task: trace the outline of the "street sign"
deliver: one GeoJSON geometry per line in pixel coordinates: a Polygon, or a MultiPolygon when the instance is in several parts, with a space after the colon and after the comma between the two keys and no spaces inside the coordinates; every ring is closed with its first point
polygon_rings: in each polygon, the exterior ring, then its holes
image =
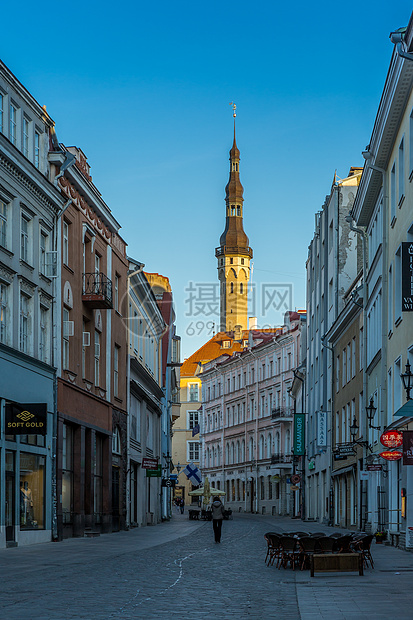
{"type": "Polygon", "coordinates": [[[294,414],[294,455],[298,456],[302,456],[305,452],[305,414],[294,414]]]}
{"type": "Polygon", "coordinates": [[[176,481],[178,479],[178,475],[176,474],[170,474],[169,478],[170,480],[174,480],[176,481]]]}
{"type": "Polygon", "coordinates": [[[142,468],[145,469],[156,469],[158,466],[158,459],[156,458],[143,458],[142,461],[142,468]]]}
{"type": "Polygon", "coordinates": [[[354,448],[353,444],[338,444],[333,452],[341,456],[346,456],[353,455],[354,453],[354,448]]]}
{"type": "Polygon", "coordinates": [[[174,484],[172,480],[168,479],[162,479],[162,487],[167,487],[169,488],[174,486],[174,484]]]}
{"type": "Polygon", "coordinates": [[[293,474],[291,477],[291,481],[293,485],[298,484],[301,480],[301,476],[298,474],[293,474]]]}

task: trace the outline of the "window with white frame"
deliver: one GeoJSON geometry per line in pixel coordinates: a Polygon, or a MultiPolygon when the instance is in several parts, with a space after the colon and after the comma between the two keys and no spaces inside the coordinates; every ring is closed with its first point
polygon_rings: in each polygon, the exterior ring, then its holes
{"type": "Polygon", "coordinates": [[[63,263],[66,265],[70,264],[69,263],[69,225],[67,221],[63,220],[63,263]]]}
{"type": "Polygon", "coordinates": [[[188,441],[187,444],[187,458],[189,462],[194,461],[199,461],[199,457],[200,445],[198,441],[188,441]]]}
{"type": "Polygon", "coordinates": [[[115,311],[119,311],[119,276],[115,274],[114,283],[114,309],[115,311]]]}
{"type": "Polygon", "coordinates": [[[351,348],[350,344],[348,344],[347,349],[347,381],[348,383],[351,379],[351,348]]]}
{"type": "Polygon", "coordinates": [[[0,283],[0,342],[7,345],[8,339],[7,335],[8,325],[8,285],[0,283]]]}
{"type": "Polygon", "coordinates": [[[7,226],[8,208],[8,204],[0,198],[0,245],[7,248],[7,226]]]}
{"type": "Polygon", "coordinates": [[[47,308],[40,306],[40,312],[39,335],[39,356],[41,361],[48,363],[49,361],[49,312],[47,308]]]}
{"type": "Polygon", "coordinates": [[[69,310],[64,307],[63,310],[63,329],[62,352],[62,363],[63,369],[69,369],[69,330],[67,327],[65,330],[65,325],[68,326],[70,317],[69,310]]]}
{"type": "Polygon", "coordinates": [[[363,368],[364,364],[363,354],[364,350],[364,344],[363,327],[361,327],[359,337],[359,368],[360,372],[363,368]]]}
{"type": "Polygon", "coordinates": [[[37,169],[40,167],[40,135],[38,131],[35,131],[34,140],[34,163],[37,169]]]}
{"type": "Polygon", "coordinates": [[[382,299],[381,290],[377,292],[377,293],[368,310],[367,315],[367,363],[369,364],[381,347],[381,327],[382,305],[382,299]]]}
{"type": "Polygon", "coordinates": [[[29,141],[30,125],[30,121],[25,117],[23,117],[23,153],[26,158],[30,157],[29,156],[29,141]]]}
{"type": "Polygon", "coordinates": [[[30,225],[31,221],[29,216],[23,212],[21,214],[21,247],[20,258],[27,263],[29,263],[31,258],[30,235],[30,225]]]}
{"type": "Polygon", "coordinates": [[[199,400],[199,388],[198,384],[192,383],[194,384],[189,384],[189,401],[192,402],[198,402],[199,400]]]}
{"type": "Polygon", "coordinates": [[[30,318],[29,307],[30,300],[24,293],[20,293],[20,339],[20,350],[24,353],[29,353],[29,320],[30,318]]]}
{"type": "Polygon", "coordinates": [[[346,383],[347,377],[347,359],[346,350],[344,347],[342,354],[342,385],[343,387],[346,383]]]}
{"type": "Polygon", "coordinates": [[[100,333],[95,329],[94,348],[95,348],[94,353],[94,373],[95,385],[98,386],[100,385],[100,333]]]}
{"type": "Polygon", "coordinates": [[[403,201],[404,197],[405,188],[404,179],[405,168],[404,161],[404,137],[400,143],[399,147],[398,156],[398,191],[399,189],[398,196],[398,206],[400,207],[403,201]]]}
{"type": "Polygon", "coordinates": [[[114,397],[119,398],[119,351],[120,347],[116,345],[115,346],[114,350],[113,369],[113,377],[114,387],[113,385],[114,393],[114,397]]]}
{"type": "Polygon", "coordinates": [[[352,377],[353,379],[356,375],[356,339],[357,338],[353,337],[351,345],[351,350],[352,362],[351,367],[352,365],[352,377]]]}
{"type": "Polygon", "coordinates": [[[117,455],[121,455],[121,438],[119,428],[120,427],[116,426],[113,432],[112,439],[112,453],[117,455]]]}
{"type": "Polygon", "coordinates": [[[400,378],[401,372],[401,368],[402,360],[400,356],[399,358],[395,360],[394,367],[394,399],[393,403],[394,407],[394,412],[397,412],[400,408],[402,404],[402,382],[400,378]]]}
{"type": "MultiPolygon", "coordinates": [[[[86,378],[86,353],[85,338],[84,334],[86,334],[87,330],[87,325],[85,320],[83,318],[82,325],[82,378],[86,378]]],[[[90,338],[90,333],[89,335],[89,340],[90,338]]],[[[90,345],[90,340],[89,343],[90,345]]]]}
{"type": "Polygon", "coordinates": [[[394,163],[391,170],[390,177],[390,222],[392,223],[396,216],[396,164],[394,163]]]}
{"type": "Polygon", "coordinates": [[[392,332],[393,328],[393,309],[394,293],[393,286],[394,288],[393,275],[393,261],[390,265],[389,269],[388,292],[388,333],[392,332]]]}
{"type": "Polygon", "coordinates": [[[192,430],[198,423],[199,425],[199,412],[197,411],[188,411],[187,414],[187,422],[188,426],[186,427],[192,430]]]}
{"type": "Polygon", "coordinates": [[[338,392],[340,388],[339,380],[340,372],[340,356],[337,356],[336,359],[336,392],[338,392]]]}
{"type": "Polygon", "coordinates": [[[394,266],[395,264],[394,283],[394,306],[395,314],[394,318],[396,323],[402,316],[402,268],[401,245],[397,250],[395,254],[395,259],[394,266]]]}
{"type": "Polygon", "coordinates": [[[9,131],[9,137],[10,143],[11,141],[13,145],[16,145],[17,137],[17,109],[15,105],[11,103],[10,106],[10,115],[9,122],[10,120],[9,131]]]}
{"type": "Polygon", "coordinates": [[[42,230],[40,232],[40,254],[39,258],[40,264],[40,273],[44,275],[45,273],[46,275],[46,253],[48,249],[48,236],[46,232],[42,230]]]}

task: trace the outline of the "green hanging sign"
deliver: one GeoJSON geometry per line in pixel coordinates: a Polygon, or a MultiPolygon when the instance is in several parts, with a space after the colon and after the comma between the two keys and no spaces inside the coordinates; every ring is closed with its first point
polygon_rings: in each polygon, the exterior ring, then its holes
{"type": "Polygon", "coordinates": [[[305,453],[305,414],[302,413],[300,414],[295,413],[294,416],[294,456],[303,456],[305,453]]]}
{"type": "Polygon", "coordinates": [[[146,477],[161,477],[162,475],[162,467],[160,463],[157,468],[158,469],[146,469],[146,477]]]}

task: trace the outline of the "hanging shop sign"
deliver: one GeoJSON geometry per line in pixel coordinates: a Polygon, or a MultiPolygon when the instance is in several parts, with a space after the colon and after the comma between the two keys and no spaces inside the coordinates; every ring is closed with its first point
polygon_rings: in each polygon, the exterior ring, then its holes
{"type": "Polygon", "coordinates": [[[305,414],[294,414],[294,456],[300,456],[304,455],[305,451],[305,414]]]}
{"type": "Polygon", "coordinates": [[[299,484],[301,480],[301,476],[298,474],[293,474],[291,477],[291,481],[293,485],[299,484]]]}
{"type": "Polygon", "coordinates": [[[320,447],[327,447],[327,413],[324,411],[317,411],[317,445],[320,447]]]}
{"type": "Polygon", "coordinates": [[[380,452],[379,456],[387,460],[391,461],[395,461],[401,459],[403,455],[403,453],[398,451],[385,451],[381,453],[380,452]]]}
{"type": "Polygon", "coordinates": [[[402,242],[402,312],[410,311],[413,311],[413,243],[409,242],[402,242]]]}
{"type": "Polygon", "coordinates": [[[400,431],[394,430],[389,431],[385,432],[381,435],[380,440],[383,446],[389,448],[393,448],[400,447],[403,443],[403,435],[400,431]]]}
{"type": "Polygon", "coordinates": [[[156,458],[143,458],[142,461],[142,468],[145,469],[157,469],[158,465],[158,459],[156,458]]]}
{"type": "Polygon", "coordinates": [[[382,464],[372,463],[374,464],[367,464],[367,470],[370,471],[382,471],[382,464]]]}
{"type": "Polygon", "coordinates": [[[413,431],[403,431],[403,465],[413,465],[413,431]]]}
{"type": "Polygon", "coordinates": [[[162,475],[162,467],[161,465],[157,465],[159,466],[155,469],[146,469],[146,477],[161,477],[162,475]]]}
{"type": "Polygon", "coordinates": [[[5,406],[5,434],[14,435],[28,434],[33,435],[41,435],[45,436],[47,433],[47,403],[7,403],[5,406]]]}

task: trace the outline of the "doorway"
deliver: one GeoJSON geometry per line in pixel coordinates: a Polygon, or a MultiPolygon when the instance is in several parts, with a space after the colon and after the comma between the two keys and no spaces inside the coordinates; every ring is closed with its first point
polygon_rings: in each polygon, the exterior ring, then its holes
{"type": "Polygon", "coordinates": [[[119,499],[119,468],[113,466],[112,471],[112,531],[119,531],[120,527],[119,499]]]}
{"type": "Polygon", "coordinates": [[[6,545],[15,541],[15,506],[16,502],[15,487],[14,454],[14,453],[10,451],[6,451],[6,463],[5,496],[5,505],[6,545]]]}

